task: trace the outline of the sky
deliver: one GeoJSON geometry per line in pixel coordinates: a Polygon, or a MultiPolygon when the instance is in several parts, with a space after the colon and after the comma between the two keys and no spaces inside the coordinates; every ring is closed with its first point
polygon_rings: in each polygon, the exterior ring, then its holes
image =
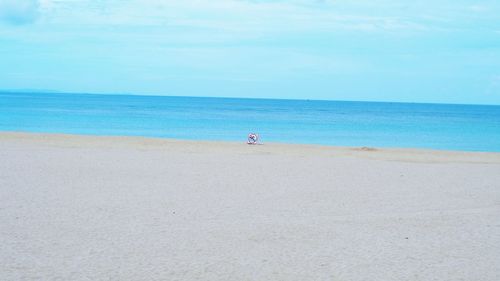
{"type": "Polygon", "coordinates": [[[435,0],[405,1],[383,0],[178,0],[0,0],[0,90],[159,95],[344,100],[484,104],[500,104],[500,0],[435,0]]]}

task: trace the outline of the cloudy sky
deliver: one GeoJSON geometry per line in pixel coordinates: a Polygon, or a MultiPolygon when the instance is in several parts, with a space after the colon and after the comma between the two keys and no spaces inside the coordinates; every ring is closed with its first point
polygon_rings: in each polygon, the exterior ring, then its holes
{"type": "Polygon", "coordinates": [[[177,0],[0,0],[0,90],[35,90],[69,92],[150,94],[155,95],[246,97],[460,103],[500,104],[500,0],[439,0],[435,1],[351,0],[177,0]]]}

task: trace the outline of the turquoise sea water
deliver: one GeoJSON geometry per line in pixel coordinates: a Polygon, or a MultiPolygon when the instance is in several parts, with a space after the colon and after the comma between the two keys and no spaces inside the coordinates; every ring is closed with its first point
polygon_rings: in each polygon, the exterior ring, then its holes
{"type": "Polygon", "coordinates": [[[302,143],[347,146],[404,147],[475,151],[500,151],[500,106],[391,103],[327,101],[254,99],[143,96],[121,95],[54,94],[40,93],[0,93],[0,131],[15,131],[105,135],[141,136],[199,140],[210,140],[245,141],[249,132],[259,132],[262,142],[302,143]]]}

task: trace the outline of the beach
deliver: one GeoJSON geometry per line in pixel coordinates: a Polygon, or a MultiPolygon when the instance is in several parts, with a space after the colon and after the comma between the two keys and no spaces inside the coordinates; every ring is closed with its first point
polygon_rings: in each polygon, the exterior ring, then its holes
{"type": "Polygon", "coordinates": [[[0,274],[2,280],[455,280],[500,281],[500,153],[303,145],[268,143],[250,146],[243,142],[191,141],[154,138],[91,136],[0,132],[0,274]]]}

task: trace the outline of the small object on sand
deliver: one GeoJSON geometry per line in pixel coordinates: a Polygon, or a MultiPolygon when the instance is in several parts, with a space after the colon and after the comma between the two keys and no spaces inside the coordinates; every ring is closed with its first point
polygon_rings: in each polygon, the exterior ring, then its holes
{"type": "Polygon", "coordinates": [[[250,133],[248,136],[247,144],[249,144],[253,145],[258,143],[258,138],[259,138],[258,134],[254,133],[250,133]]]}

